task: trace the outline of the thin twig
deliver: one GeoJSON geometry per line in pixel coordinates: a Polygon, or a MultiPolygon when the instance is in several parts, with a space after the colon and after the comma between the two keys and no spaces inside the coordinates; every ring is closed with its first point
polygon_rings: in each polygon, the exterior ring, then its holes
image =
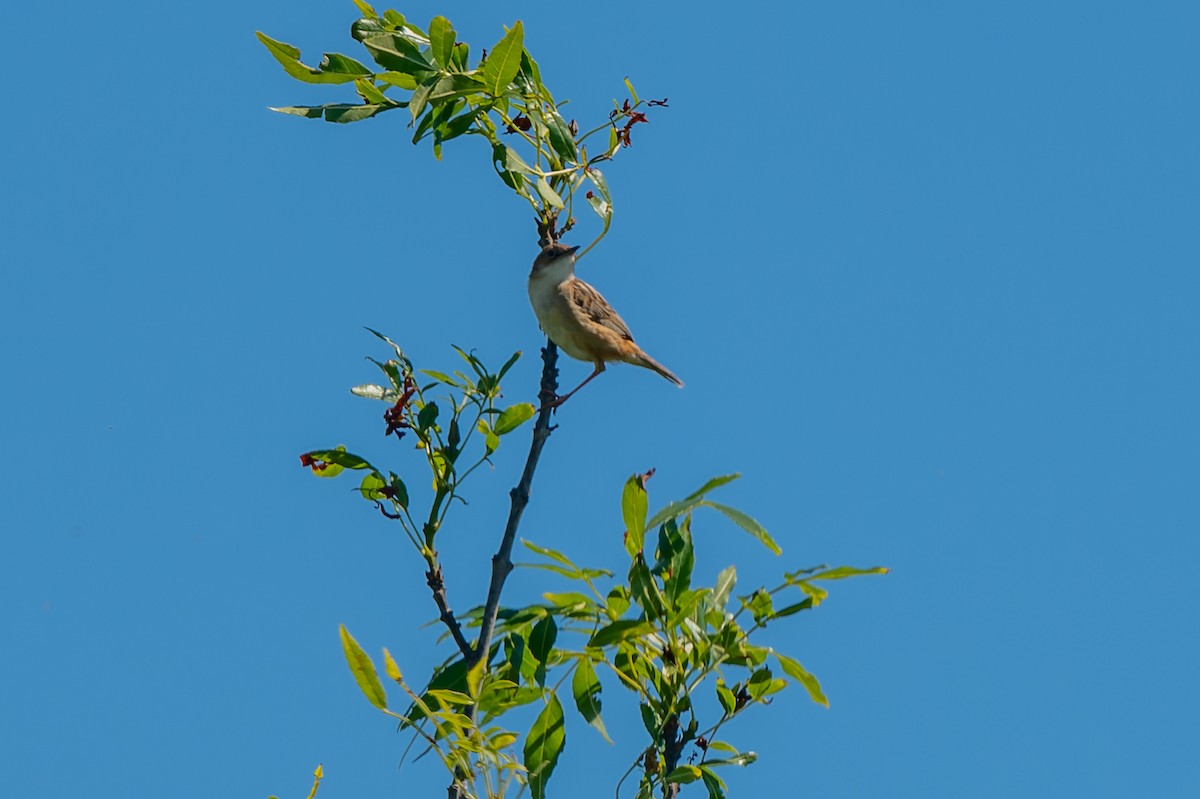
{"type": "Polygon", "coordinates": [[[448,605],[444,582],[440,565],[426,573],[427,583],[431,590],[436,605],[439,611],[439,618],[447,627],[464,658],[471,658],[473,651],[472,646],[463,633],[461,625],[448,605]]]}
{"type": "Polygon", "coordinates": [[[501,595],[505,582],[513,567],[510,557],[512,548],[523,512],[530,499],[530,491],[533,478],[543,446],[553,430],[550,420],[554,410],[552,404],[557,395],[557,347],[548,340],[542,351],[543,368],[539,394],[540,410],[533,431],[531,445],[522,476],[517,486],[510,491],[510,512],[499,548],[492,560],[492,572],[478,640],[471,656],[466,659],[468,668],[474,667],[490,651],[501,595]]]}

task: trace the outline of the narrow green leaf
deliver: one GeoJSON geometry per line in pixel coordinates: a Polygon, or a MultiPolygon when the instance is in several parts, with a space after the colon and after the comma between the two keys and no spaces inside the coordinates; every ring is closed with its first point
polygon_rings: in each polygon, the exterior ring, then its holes
{"type": "Polygon", "coordinates": [[[651,619],[657,619],[665,615],[665,601],[656,582],[645,563],[643,558],[639,556],[634,558],[628,577],[631,596],[643,609],[647,617],[651,619]]]}
{"type": "Polygon", "coordinates": [[[364,38],[361,42],[376,63],[388,70],[415,75],[419,73],[434,71],[434,66],[412,41],[396,33],[385,33],[364,38]]]}
{"type": "Polygon", "coordinates": [[[546,113],[548,131],[551,145],[555,152],[562,158],[564,162],[578,163],[579,157],[574,139],[566,122],[556,109],[550,108],[546,113]]]}
{"type": "Polygon", "coordinates": [[[627,480],[622,493],[622,515],[626,530],[625,546],[632,558],[643,550],[646,525],[647,503],[647,495],[640,475],[634,475],[627,480]]]}
{"type": "Polygon", "coordinates": [[[811,575],[806,579],[813,580],[827,580],[842,579],[854,576],[887,574],[890,571],[885,567],[874,567],[863,569],[845,566],[841,566],[825,571],[816,573],[811,575]]]}
{"type": "Polygon", "coordinates": [[[337,84],[349,82],[355,79],[356,75],[331,72],[324,72],[299,62],[300,50],[290,45],[273,39],[260,32],[256,32],[257,37],[284,69],[287,74],[306,83],[324,83],[337,84]]]}
{"type": "Polygon", "coordinates": [[[404,90],[414,90],[418,85],[416,80],[412,75],[401,72],[391,71],[384,71],[375,75],[376,78],[404,90]]]}
{"type": "Polygon", "coordinates": [[[717,503],[705,500],[702,504],[721,512],[737,525],[757,539],[776,555],[781,555],[781,549],[762,526],[754,519],[740,510],[717,503]]]}
{"type": "Polygon", "coordinates": [[[522,351],[518,350],[508,359],[497,374],[497,380],[503,379],[503,378],[511,368],[518,361],[522,354],[522,351]]]}
{"type": "Polygon", "coordinates": [[[598,216],[607,221],[611,218],[611,207],[607,201],[596,195],[590,193],[586,198],[590,206],[598,216]]]}
{"type": "Polygon", "coordinates": [[[403,684],[402,674],[396,662],[386,647],[383,650],[386,674],[393,680],[399,684],[403,684]]]}
{"type": "Polygon", "coordinates": [[[355,90],[364,101],[369,104],[382,105],[387,105],[390,101],[374,84],[370,79],[361,78],[355,81],[355,90]]]}
{"type": "Polygon", "coordinates": [[[325,53],[318,67],[323,72],[334,74],[352,75],[356,78],[372,75],[372,71],[356,60],[345,55],[334,53],[325,53]]]}
{"type": "Polygon", "coordinates": [[[528,644],[530,653],[542,664],[546,664],[557,637],[557,626],[553,616],[547,615],[538,621],[534,626],[530,634],[528,644]]]}
{"type": "Polygon", "coordinates": [[[731,715],[736,709],[736,698],[734,694],[726,685],[723,679],[718,678],[716,685],[716,691],[719,702],[725,715],[731,715]]]}
{"type": "MultiPolygon", "coordinates": [[[[431,78],[421,84],[414,90],[409,105],[409,109],[413,120],[416,121],[427,108],[429,97],[433,89],[437,82],[436,78],[431,78]]],[[[430,124],[432,124],[432,118],[430,118],[430,124]]]]}
{"type": "MultiPolygon", "coordinates": [[[[735,752],[734,756],[727,758],[705,760],[704,766],[710,766],[732,765],[742,767],[756,762],[758,758],[756,752],[751,751],[747,752],[735,752]]],[[[709,749],[713,748],[711,742],[709,749]]]]}
{"type": "Polygon", "coordinates": [[[540,197],[545,201],[547,205],[560,210],[564,209],[565,205],[561,197],[549,184],[545,178],[539,176],[536,181],[535,186],[540,197]]]}
{"type": "Polygon", "coordinates": [[[342,124],[360,121],[373,117],[379,113],[399,106],[393,105],[364,104],[360,105],[328,105],[324,107],[325,121],[342,124]]]}
{"type": "Polygon", "coordinates": [[[719,573],[716,583],[713,589],[713,605],[719,612],[724,613],[731,592],[736,583],[736,569],[734,565],[730,565],[719,573]]]}
{"type": "Polygon", "coordinates": [[[798,603],[789,605],[774,612],[771,618],[773,619],[784,618],[805,610],[811,609],[815,605],[814,600],[810,597],[798,603]]]}
{"type": "Polygon", "coordinates": [[[677,767],[669,773],[663,778],[665,782],[672,783],[687,784],[701,778],[702,772],[698,766],[685,764],[677,767]]]}
{"type": "Polygon", "coordinates": [[[523,760],[528,772],[529,785],[533,799],[545,799],[545,786],[555,767],[565,744],[565,733],[563,709],[556,695],[551,693],[548,702],[531,727],[524,746],[523,760]]]}
{"type": "Polygon", "coordinates": [[[536,409],[532,403],[519,403],[505,409],[494,422],[494,430],[496,434],[502,436],[514,430],[522,424],[532,418],[536,413],[536,409]]]}
{"type": "Polygon", "coordinates": [[[629,93],[635,104],[640,102],[632,84],[628,77],[624,78],[624,83],[629,93]]]}
{"type": "Polygon", "coordinates": [[[702,778],[708,793],[709,799],[725,799],[725,783],[714,773],[704,765],[702,763],[700,767],[703,773],[702,778]]]}
{"type": "Polygon", "coordinates": [[[525,547],[534,552],[554,560],[578,572],[580,568],[562,553],[556,550],[538,545],[525,539],[521,539],[521,542],[525,547]]]}
{"type": "Polygon", "coordinates": [[[783,655],[777,652],[773,652],[785,673],[802,684],[808,692],[813,701],[828,708],[830,703],[822,690],[817,678],[807,671],[797,660],[783,655]]]}
{"type": "Polygon", "coordinates": [[[417,421],[419,430],[425,430],[431,427],[436,421],[439,411],[437,404],[431,400],[419,411],[417,421]]]}
{"type": "Polygon", "coordinates": [[[397,397],[392,389],[374,384],[364,384],[351,387],[350,392],[357,396],[370,399],[395,402],[397,397]]]}
{"type": "Polygon", "coordinates": [[[601,697],[602,687],[591,661],[585,657],[579,659],[572,681],[572,691],[577,709],[586,721],[601,734],[608,743],[613,743],[607,732],[601,716],[601,697]]]}
{"type": "Polygon", "coordinates": [[[532,174],[533,170],[520,157],[514,148],[504,145],[500,145],[503,149],[503,161],[505,170],[513,172],[532,174]]]}
{"type": "Polygon", "coordinates": [[[325,106],[291,106],[289,107],[268,107],[268,110],[285,114],[301,116],[309,118],[320,118],[324,116],[325,106]]]}
{"type": "Polygon", "coordinates": [[[487,91],[494,96],[502,96],[520,69],[523,50],[523,24],[519,19],[502,39],[491,50],[483,67],[483,76],[487,91]]]}
{"type": "Polygon", "coordinates": [[[431,48],[431,53],[436,63],[442,67],[448,69],[452,66],[451,56],[455,42],[456,33],[448,19],[440,15],[433,18],[429,27],[429,33],[431,48]]]}
{"type": "Polygon", "coordinates": [[[387,709],[387,704],[386,694],[376,672],[373,662],[357,642],[349,633],[344,625],[340,625],[339,630],[345,656],[351,671],[360,689],[370,702],[379,709],[387,709]]]}
{"type": "Polygon", "coordinates": [[[368,461],[354,454],[346,452],[344,446],[340,446],[335,449],[329,450],[314,450],[306,453],[310,458],[341,466],[350,469],[375,469],[368,461]]]}
{"type": "Polygon", "coordinates": [[[647,523],[647,528],[654,528],[671,518],[675,518],[693,509],[700,504],[706,494],[712,490],[739,478],[741,474],[735,473],[713,478],[682,500],[672,502],[655,513],[647,523]]]}
{"type": "Polygon", "coordinates": [[[379,16],[378,15],[371,5],[363,0],[352,0],[356,6],[364,16],[375,18],[379,16]]]}
{"type": "Polygon", "coordinates": [[[627,640],[640,637],[654,632],[657,628],[653,623],[634,619],[628,620],[617,620],[598,630],[591,637],[586,646],[591,647],[604,647],[627,640]]]}

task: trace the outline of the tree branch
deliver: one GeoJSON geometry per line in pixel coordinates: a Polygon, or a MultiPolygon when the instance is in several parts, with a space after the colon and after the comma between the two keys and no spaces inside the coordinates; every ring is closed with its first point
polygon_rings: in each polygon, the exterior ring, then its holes
{"type": "Polygon", "coordinates": [[[439,619],[443,622],[450,632],[463,657],[468,659],[472,657],[473,651],[471,644],[464,636],[461,625],[454,615],[448,604],[441,567],[437,565],[426,572],[427,584],[430,588],[436,605],[439,611],[439,619]]]}
{"type": "Polygon", "coordinates": [[[473,668],[490,651],[501,595],[506,579],[512,570],[511,551],[523,512],[530,499],[530,488],[543,446],[554,428],[549,422],[554,409],[552,404],[557,395],[557,346],[548,340],[542,351],[543,368],[539,394],[540,409],[533,431],[531,446],[520,482],[510,492],[510,512],[499,548],[492,560],[492,572],[478,641],[471,655],[466,658],[468,668],[473,668]]]}

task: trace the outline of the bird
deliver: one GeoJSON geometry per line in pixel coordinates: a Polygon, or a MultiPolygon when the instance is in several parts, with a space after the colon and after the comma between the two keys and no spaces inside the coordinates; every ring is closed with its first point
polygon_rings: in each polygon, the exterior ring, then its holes
{"type": "Polygon", "coordinates": [[[627,325],[597,290],[574,275],[577,247],[552,241],[544,246],[534,261],[528,282],[528,291],[532,307],[542,329],[553,343],[573,358],[594,364],[594,371],[576,388],[551,402],[550,406],[557,407],[605,370],[606,362],[623,362],[650,369],[681,388],[685,385],[675,374],[650,356],[636,344],[627,325]]]}

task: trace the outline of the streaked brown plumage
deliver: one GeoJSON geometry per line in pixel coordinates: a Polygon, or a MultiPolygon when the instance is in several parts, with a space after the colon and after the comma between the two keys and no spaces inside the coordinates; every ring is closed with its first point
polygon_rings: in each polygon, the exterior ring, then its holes
{"type": "Polygon", "coordinates": [[[578,249],[555,242],[545,246],[534,262],[528,284],[530,300],[541,327],[555,344],[571,357],[595,364],[595,371],[576,388],[555,402],[560,404],[605,370],[606,362],[624,362],[651,369],[680,387],[684,384],[676,375],[652,358],[636,344],[627,325],[597,290],[574,275],[575,253],[578,249]]]}

